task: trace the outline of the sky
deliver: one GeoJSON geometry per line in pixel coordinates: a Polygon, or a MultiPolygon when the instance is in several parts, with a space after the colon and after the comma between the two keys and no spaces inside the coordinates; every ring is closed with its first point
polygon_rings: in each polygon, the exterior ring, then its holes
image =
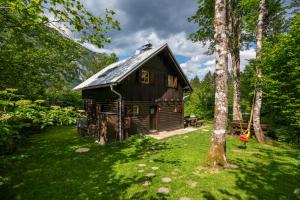
{"type": "MultiPolygon", "coordinates": [[[[143,45],[149,42],[156,46],[163,43],[167,43],[175,55],[183,70],[190,79],[196,76],[203,78],[208,71],[214,71],[215,63],[214,55],[208,55],[205,53],[208,49],[200,43],[194,43],[188,40],[187,36],[197,30],[197,25],[187,21],[187,18],[193,15],[197,9],[197,5],[194,0],[119,0],[85,0],[83,3],[89,11],[98,16],[107,8],[112,9],[116,12],[115,19],[120,21],[121,31],[111,31],[108,36],[112,38],[112,44],[106,44],[104,49],[100,49],[91,44],[85,43],[84,46],[93,51],[110,53],[115,52],[120,59],[124,59],[132,55],[143,45]]],[[[252,48],[241,52],[241,67],[243,70],[249,59],[255,58],[255,50],[252,48]]]]}

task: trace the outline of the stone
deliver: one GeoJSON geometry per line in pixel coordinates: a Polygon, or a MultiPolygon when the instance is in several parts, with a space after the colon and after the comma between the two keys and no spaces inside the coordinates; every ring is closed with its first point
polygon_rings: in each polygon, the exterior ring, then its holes
{"type": "Polygon", "coordinates": [[[164,187],[160,187],[159,189],[158,187],[157,193],[164,194],[168,194],[170,192],[169,188],[164,187]]]}
{"type": "Polygon", "coordinates": [[[149,173],[145,175],[148,177],[154,177],[156,175],[153,173],[149,173]]]}
{"type": "Polygon", "coordinates": [[[74,151],[80,153],[88,152],[90,149],[88,148],[80,148],[74,151]]]}
{"type": "Polygon", "coordinates": [[[150,164],[151,163],[155,162],[153,160],[149,160],[150,164]]]}
{"type": "Polygon", "coordinates": [[[163,181],[161,182],[168,183],[172,181],[171,178],[167,177],[163,177],[161,180],[163,181]]]}
{"type": "Polygon", "coordinates": [[[180,199],[178,200],[192,200],[188,197],[180,197],[180,199]]]}
{"type": "Polygon", "coordinates": [[[147,186],[151,185],[151,182],[150,181],[146,181],[142,183],[143,186],[147,186]]]}
{"type": "Polygon", "coordinates": [[[197,182],[190,180],[188,180],[187,183],[191,188],[195,188],[197,186],[197,182]]]}
{"type": "Polygon", "coordinates": [[[145,170],[141,169],[137,171],[140,173],[143,173],[144,171],[145,170]]]}
{"type": "Polygon", "coordinates": [[[152,170],[158,170],[160,168],[155,166],[150,168],[152,168],[152,170]]]}
{"type": "Polygon", "coordinates": [[[141,163],[137,165],[140,167],[146,167],[146,164],[141,163]]]}

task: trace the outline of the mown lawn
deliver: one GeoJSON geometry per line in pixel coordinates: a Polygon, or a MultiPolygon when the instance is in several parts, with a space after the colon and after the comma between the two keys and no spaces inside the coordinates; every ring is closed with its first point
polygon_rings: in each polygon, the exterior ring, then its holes
{"type": "Polygon", "coordinates": [[[52,128],[41,134],[35,135],[31,138],[29,144],[22,148],[14,155],[1,157],[0,199],[21,199],[32,200],[39,199],[43,200],[50,199],[101,199],[105,200],[130,199],[173,199],[177,200],[184,196],[195,200],[204,199],[299,199],[295,193],[300,190],[300,150],[291,148],[284,145],[259,145],[254,141],[250,142],[247,149],[238,148],[241,144],[237,138],[227,137],[227,153],[229,161],[239,167],[235,169],[221,170],[215,174],[208,173],[205,161],[209,144],[211,125],[206,129],[170,138],[160,141],[143,137],[133,137],[127,142],[103,146],[96,144],[90,139],[78,136],[74,127],[58,127],[52,128]],[[158,187],[166,187],[170,189],[169,195],[157,195],[158,187]],[[75,150],[81,147],[88,147],[91,151],[84,153],[76,153],[75,150]],[[169,177],[172,181],[166,184],[160,180],[164,177],[169,177]],[[149,178],[144,175],[154,171],[155,177],[149,178]],[[147,186],[142,185],[146,180],[151,181],[151,185],[147,186]],[[138,164],[146,164],[146,167],[139,167],[138,164]],[[155,171],[150,167],[160,167],[155,171]],[[138,171],[144,168],[144,172],[138,171]]]}

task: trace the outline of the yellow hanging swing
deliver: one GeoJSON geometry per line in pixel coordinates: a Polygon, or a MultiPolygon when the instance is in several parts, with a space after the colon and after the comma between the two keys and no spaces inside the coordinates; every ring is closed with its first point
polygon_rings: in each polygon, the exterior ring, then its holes
{"type": "MultiPolygon", "coordinates": [[[[245,146],[246,144],[246,143],[250,141],[251,133],[251,127],[253,116],[254,108],[254,104],[256,92],[255,93],[256,89],[255,88],[252,102],[252,104],[250,118],[249,120],[247,129],[244,131],[242,126],[241,119],[240,122],[241,134],[239,138],[240,140],[244,142],[245,146]]],[[[239,116],[240,120],[241,118],[240,113],[238,110],[239,116]]]]}

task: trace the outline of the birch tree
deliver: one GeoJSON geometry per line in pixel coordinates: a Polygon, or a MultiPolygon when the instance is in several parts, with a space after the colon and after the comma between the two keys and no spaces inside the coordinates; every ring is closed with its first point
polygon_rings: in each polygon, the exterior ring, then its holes
{"type": "Polygon", "coordinates": [[[253,114],[253,124],[255,133],[257,140],[261,143],[265,143],[265,137],[260,124],[261,119],[260,118],[262,102],[262,88],[261,84],[262,76],[262,72],[259,61],[261,57],[261,54],[263,39],[266,33],[266,24],[267,8],[267,4],[266,0],[260,0],[259,9],[259,13],[257,26],[256,45],[256,59],[258,62],[256,65],[256,80],[257,78],[256,92],[253,114]]]}
{"type": "Polygon", "coordinates": [[[227,50],[228,48],[228,38],[226,32],[226,0],[216,0],[215,3],[214,26],[215,55],[216,60],[215,95],[214,125],[212,134],[210,147],[208,155],[208,159],[212,167],[214,167],[218,164],[225,166],[227,165],[225,150],[226,131],[228,110],[227,93],[228,54],[227,50]]]}
{"type": "Polygon", "coordinates": [[[228,17],[229,41],[229,46],[231,58],[232,67],[233,83],[233,108],[232,112],[233,116],[233,120],[242,120],[241,105],[240,79],[240,42],[241,38],[240,34],[240,17],[238,12],[237,11],[237,4],[238,6],[240,0],[229,0],[228,6],[227,7],[228,11],[227,13],[228,17]]]}
{"type": "MultiPolygon", "coordinates": [[[[242,118],[241,109],[240,75],[240,50],[251,48],[251,45],[256,41],[256,33],[258,13],[258,5],[259,0],[228,0],[226,10],[227,8],[227,25],[229,40],[229,52],[231,56],[233,83],[233,107],[232,112],[233,116],[233,120],[239,120],[242,118]]],[[[209,44],[208,54],[215,52],[214,30],[213,25],[215,0],[196,0],[198,7],[196,13],[187,20],[198,25],[199,29],[195,32],[189,35],[189,39],[195,42],[199,42],[205,45],[209,44]]],[[[283,17],[285,15],[281,0],[268,0],[268,3],[272,9],[269,9],[268,24],[268,35],[272,37],[272,36],[282,32],[284,27],[283,22],[284,22],[283,17]]]]}

